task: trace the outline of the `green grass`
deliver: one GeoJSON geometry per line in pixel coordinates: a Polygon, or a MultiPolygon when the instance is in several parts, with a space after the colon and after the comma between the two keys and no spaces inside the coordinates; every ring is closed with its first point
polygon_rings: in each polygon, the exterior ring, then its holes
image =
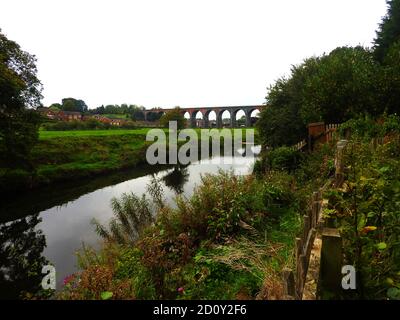
{"type": "MultiPolygon", "coordinates": [[[[35,186],[60,181],[71,180],[130,167],[134,167],[145,162],[146,135],[151,128],[142,128],[138,129],[81,130],[55,131],[48,131],[40,130],[39,135],[39,141],[32,151],[32,160],[38,174],[31,178],[29,173],[22,170],[0,171],[0,191],[10,191],[24,188],[29,185],[35,186]]],[[[196,129],[199,138],[201,137],[200,129],[196,129]]],[[[241,130],[244,134],[245,129],[230,129],[234,130],[241,130]]],[[[167,133],[168,129],[162,129],[167,133]]],[[[243,134],[243,138],[247,135],[243,134]]]]}
{"type": "Polygon", "coordinates": [[[0,171],[0,190],[9,191],[21,189],[30,185],[36,186],[61,181],[72,180],[118,170],[130,167],[134,167],[145,162],[146,145],[145,136],[145,131],[135,130],[131,133],[126,134],[126,130],[111,130],[106,132],[96,131],[97,135],[87,135],[86,131],[82,132],[76,131],[60,132],[56,132],[52,135],[48,135],[44,138],[42,137],[32,151],[32,160],[37,174],[33,176],[31,181],[28,173],[20,170],[13,170],[5,172],[0,171]]]}
{"type": "Polygon", "coordinates": [[[102,116],[112,119],[130,119],[130,116],[126,114],[106,114],[102,115],[102,116]]]}
{"type": "Polygon", "coordinates": [[[80,130],[58,131],[39,131],[39,139],[42,140],[54,138],[75,137],[90,137],[109,136],[132,135],[145,135],[151,129],[147,128],[143,128],[139,129],[121,129],[99,130],[80,130]]]}
{"type": "MultiPolygon", "coordinates": [[[[41,130],[39,133],[39,139],[42,140],[54,138],[73,137],[91,137],[102,136],[125,135],[146,135],[148,131],[153,128],[141,128],[139,129],[120,129],[98,130],[79,130],[57,131],[47,131],[41,130]]],[[[242,135],[245,136],[245,131],[248,129],[229,129],[235,131],[242,130],[242,135]]],[[[200,137],[200,129],[197,128],[195,130],[200,137]]],[[[257,130],[255,130],[255,135],[257,138],[257,130]]],[[[163,129],[167,132],[169,130],[163,129]]]]}

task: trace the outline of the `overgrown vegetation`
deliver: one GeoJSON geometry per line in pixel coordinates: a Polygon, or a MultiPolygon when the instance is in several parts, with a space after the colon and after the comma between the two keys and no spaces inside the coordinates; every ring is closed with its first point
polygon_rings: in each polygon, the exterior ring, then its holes
{"type": "Polygon", "coordinates": [[[40,105],[41,93],[42,87],[37,75],[36,62],[36,58],[32,55],[22,50],[16,42],[10,40],[2,33],[0,28],[0,171],[3,168],[11,168],[17,170],[23,170],[31,173],[35,171],[31,160],[31,151],[38,139],[38,130],[40,122],[40,117],[31,109],[40,105]]]}
{"type": "MultiPolygon", "coordinates": [[[[115,215],[108,228],[95,222],[97,232],[105,239],[105,246],[99,253],[85,247],[80,256],[82,272],[75,275],[60,295],[60,299],[100,299],[103,292],[113,292],[122,283],[130,288],[122,298],[135,299],[283,299],[283,291],[280,272],[286,266],[293,267],[293,252],[294,240],[301,228],[301,218],[308,205],[308,197],[314,184],[329,175],[330,167],[323,159],[332,159],[332,148],[323,148],[311,155],[304,157],[291,167],[291,175],[286,168],[259,173],[258,178],[254,176],[236,176],[231,172],[221,172],[216,175],[205,175],[190,200],[179,194],[173,207],[166,204],[159,184],[155,179],[147,192],[151,197],[126,194],[120,199],[113,199],[112,204],[115,215]],[[94,288],[89,283],[96,283],[96,277],[103,278],[99,270],[112,275],[106,285],[94,288]]],[[[117,293],[110,298],[122,297],[117,293]]]]}
{"type": "Polygon", "coordinates": [[[57,131],[80,130],[92,130],[96,129],[98,130],[119,129],[134,129],[139,127],[139,125],[132,121],[126,121],[122,122],[119,126],[116,126],[106,122],[106,123],[99,121],[95,119],[88,119],[84,121],[47,121],[42,124],[41,127],[42,130],[53,131],[57,131]]]}
{"type": "Polygon", "coordinates": [[[36,170],[34,174],[28,171],[20,169],[0,169],[0,192],[10,192],[14,190],[26,188],[31,188],[39,185],[52,183],[57,181],[70,180],[89,176],[100,173],[109,172],[123,168],[132,167],[145,162],[145,155],[146,147],[144,134],[114,134],[112,135],[106,135],[88,136],[82,135],[41,139],[32,151],[32,163],[36,170]]]}
{"type": "MultiPolygon", "coordinates": [[[[267,276],[273,277],[272,262],[283,248],[276,243],[272,244],[264,228],[267,222],[272,223],[293,215],[292,196],[287,186],[268,185],[251,177],[237,177],[230,173],[221,173],[216,176],[205,176],[202,183],[197,189],[194,196],[187,201],[182,196],[176,199],[176,208],[169,207],[156,196],[157,182],[149,190],[153,196],[150,203],[146,200],[126,195],[122,202],[114,201],[118,222],[112,222],[108,231],[101,227],[99,234],[105,236],[107,247],[88,264],[84,264],[85,270],[78,278],[85,276],[90,268],[111,268],[117,276],[114,281],[129,280],[132,290],[132,297],[139,299],[188,299],[197,298],[206,299],[237,298],[241,296],[248,298],[255,298],[267,276]],[[133,241],[130,221],[137,221],[143,209],[155,205],[157,218],[154,224],[146,226],[139,237],[133,241]],[[251,250],[262,254],[255,256],[251,254],[251,250]],[[272,258],[268,254],[276,249],[272,258]],[[99,259],[104,254],[108,259],[99,259]],[[124,212],[121,216],[121,208],[124,212]]],[[[67,287],[61,298],[73,298],[77,295],[82,298],[87,289],[82,282],[75,282],[76,288],[67,287]]],[[[112,291],[111,286],[100,290],[112,291]]],[[[101,293],[91,292],[93,297],[101,293]]],[[[150,212],[145,209],[146,215],[150,212]]],[[[89,256],[87,251],[84,256],[89,256]]]]}
{"type": "Polygon", "coordinates": [[[268,108],[262,111],[258,126],[262,143],[270,147],[289,146],[293,145],[305,138],[307,134],[307,125],[312,122],[323,121],[328,124],[341,123],[351,119],[366,115],[375,118],[385,113],[394,114],[399,112],[400,88],[399,68],[400,54],[400,0],[388,0],[388,12],[381,23],[372,49],[360,47],[341,47],[321,56],[309,58],[299,65],[293,66],[289,77],[280,79],[270,87],[267,97],[268,108]]]}
{"type": "Polygon", "coordinates": [[[357,291],[347,297],[367,299],[400,299],[400,155],[400,118],[392,116],[381,120],[379,124],[368,119],[359,119],[350,121],[343,126],[345,130],[351,129],[352,137],[345,153],[346,175],[346,180],[343,187],[339,190],[330,190],[327,194],[329,201],[329,207],[326,213],[329,217],[332,226],[338,227],[344,240],[345,264],[354,265],[357,271],[357,291]]]}

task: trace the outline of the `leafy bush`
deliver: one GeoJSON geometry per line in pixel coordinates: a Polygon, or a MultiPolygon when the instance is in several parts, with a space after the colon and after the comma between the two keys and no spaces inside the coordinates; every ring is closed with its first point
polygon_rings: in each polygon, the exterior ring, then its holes
{"type": "Polygon", "coordinates": [[[269,169],[272,170],[284,170],[290,172],[296,169],[300,162],[302,158],[302,153],[292,148],[288,147],[279,147],[268,152],[266,161],[269,169]]]}
{"type": "MultiPolygon", "coordinates": [[[[127,298],[134,297],[140,299],[210,298],[214,299],[254,298],[265,283],[270,283],[274,277],[279,278],[279,271],[272,272],[268,265],[272,263],[280,266],[281,261],[269,258],[284,249],[286,259],[294,244],[287,241],[285,247],[267,243],[265,232],[266,226],[279,223],[283,217],[296,215],[297,201],[292,192],[290,179],[282,173],[269,181],[258,180],[253,177],[236,176],[231,172],[221,172],[217,175],[205,175],[190,200],[178,195],[175,207],[166,206],[158,180],[154,180],[147,188],[151,198],[125,195],[119,200],[112,200],[115,216],[108,229],[98,225],[99,234],[105,238],[107,244],[97,255],[87,249],[80,259],[83,270],[82,276],[90,276],[85,270],[92,270],[96,279],[102,272],[107,280],[112,271],[112,282],[106,281],[99,287],[93,287],[94,282],[88,278],[74,287],[67,287],[64,297],[80,297],[99,298],[103,292],[117,292],[125,292],[127,298]],[[151,219],[146,219],[151,212],[157,217],[153,225],[151,219]],[[129,290],[123,291],[120,286],[124,288],[129,282],[129,290]]],[[[295,231],[301,224],[291,223],[295,231]]],[[[278,289],[277,281],[273,282],[278,289]]],[[[265,288],[262,293],[267,295],[265,288]]]]}
{"type": "Polygon", "coordinates": [[[149,226],[154,220],[150,202],[146,198],[143,194],[141,198],[132,193],[128,194],[123,194],[120,200],[113,198],[112,201],[112,207],[115,217],[110,221],[108,230],[94,219],[92,222],[95,226],[98,234],[109,241],[113,241],[122,244],[133,244],[143,231],[143,229],[149,226]]]}
{"type": "Polygon", "coordinates": [[[340,125],[339,130],[341,137],[345,137],[350,135],[354,139],[361,139],[365,141],[369,141],[374,138],[382,138],[387,135],[396,132],[400,132],[400,117],[395,114],[391,115],[384,115],[378,119],[373,118],[368,116],[360,117],[352,119],[340,125]]]}
{"type": "Polygon", "coordinates": [[[393,154],[393,150],[400,150],[400,143],[399,134],[391,136],[383,145],[378,145],[376,149],[371,147],[369,142],[352,141],[346,150],[345,162],[348,166],[347,172],[347,179],[344,186],[340,191],[329,191],[329,214],[333,224],[339,228],[344,240],[345,255],[346,263],[355,266],[357,270],[357,298],[379,299],[394,298],[395,294],[400,287],[400,225],[399,221],[400,203],[400,164],[398,152],[393,154]]]}

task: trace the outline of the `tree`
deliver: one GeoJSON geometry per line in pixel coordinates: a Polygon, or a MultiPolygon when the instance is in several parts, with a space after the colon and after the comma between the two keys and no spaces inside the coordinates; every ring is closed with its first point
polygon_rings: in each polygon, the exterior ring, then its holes
{"type": "Polygon", "coordinates": [[[361,114],[367,113],[371,115],[377,115],[383,112],[382,106],[378,98],[380,89],[379,83],[379,78],[381,71],[380,66],[374,61],[372,52],[361,47],[342,47],[334,50],[328,55],[325,55],[320,58],[315,66],[314,72],[308,75],[305,79],[301,94],[302,102],[300,108],[300,114],[305,125],[311,122],[322,121],[329,123],[340,123],[350,119],[361,114]]]}
{"type": "Polygon", "coordinates": [[[54,110],[60,110],[62,109],[62,105],[58,103],[54,103],[50,105],[49,108],[49,109],[54,110]]]}
{"type": "Polygon", "coordinates": [[[303,94],[304,84],[307,78],[311,77],[316,72],[320,58],[311,58],[304,61],[301,65],[292,67],[291,73],[291,77],[279,79],[274,85],[270,87],[266,98],[267,102],[267,107],[261,112],[260,117],[256,125],[259,130],[259,134],[262,144],[272,147],[284,145],[294,145],[306,136],[306,126],[303,120],[300,116],[300,112],[303,102],[303,94]]]}
{"type": "Polygon", "coordinates": [[[178,131],[186,127],[186,120],[179,107],[174,108],[174,109],[167,112],[161,117],[160,122],[161,126],[168,128],[169,126],[169,122],[174,121],[178,122],[177,123],[177,127],[178,131]]]}
{"type": "Polygon", "coordinates": [[[45,292],[41,287],[41,282],[43,278],[42,267],[50,263],[43,255],[43,251],[46,246],[46,242],[45,235],[36,227],[42,220],[35,214],[6,224],[0,224],[0,299],[17,299],[24,298],[26,294],[34,294],[43,298],[49,298],[52,294],[51,290],[45,292]]]}
{"type": "Polygon", "coordinates": [[[22,168],[33,172],[33,168],[30,158],[31,151],[38,138],[38,129],[40,122],[40,116],[32,109],[41,105],[41,96],[42,85],[37,77],[36,58],[28,53],[22,50],[17,43],[8,39],[0,30],[0,167],[7,168],[22,168]]]}
{"type": "Polygon", "coordinates": [[[63,99],[62,100],[62,105],[61,109],[64,111],[84,112],[88,112],[88,108],[86,104],[83,100],[79,100],[72,98],[65,98],[63,99]]]}
{"type": "Polygon", "coordinates": [[[398,41],[400,41],[400,0],[387,0],[388,10],[387,15],[383,19],[378,29],[376,37],[374,41],[374,56],[379,62],[383,62],[391,46],[398,41]]]}
{"type": "Polygon", "coordinates": [[[340,123],[364,113],[375,116],[384,112],[385,108],[380,99],[382,92],[382,70],[373,58],[372,52],[361,47],[344,47],[333,50],[330,54],[308,59],[298,66],[292,68],[290,77],[278,80],[276,84],[270,88],[267,98],[267,109],[262,112],[258,125],[260,136],[266,145],[272,146],[289,145],[295,144],[305,137],[307,125],[312,122],[323,121],[327,123],[340,123]]]}
{"type": "Polygon", "coordinates": [[[144,116],[143,110],[137,109],[133,111],[132,115],[132,119],[136,121],[143,121],[145,117],[144,116]]]}
{"type": "Polygon", "coordinates": [[[379,98],[387,114],[400,113],[400,62],[400,40],[398,42],[392,45],[388,51],[383,61],[383,65],[382,67],[383,71],[379,82],[382,89],[379,98]]]}

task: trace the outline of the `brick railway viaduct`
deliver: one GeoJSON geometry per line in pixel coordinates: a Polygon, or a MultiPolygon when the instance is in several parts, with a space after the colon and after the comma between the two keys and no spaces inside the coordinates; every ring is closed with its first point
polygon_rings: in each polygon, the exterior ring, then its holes
{"type": "MultiPolygon", "coordinates": [[[[251,115],[253,111],[257,110],[261,112],[267,105],[254,105],[250,106],[236,106],[214,107],[192,108],[180,108],[182,115],[189,114],[189,126],[193,128],[197,127],[197,116],[199,112],[203,115],[202,127],[209,128],[211,120],[209,119],[210,113],[214,111],[216,116],[216,127],[220,129],[223,125],[222,116],[225,111],[228,111],[230,114],[230,127],[237,127],[236,118],[237,112],[242,111],[245,113],[246,121],[246,127],[250,127],[252,123],[251,122],[251,115]]],[[[174,109],[154,109],[152,110],[144,110],[144,119],[147,120],[149,114],[153,113],[161,116],[164,113],[174,109]]]]}

